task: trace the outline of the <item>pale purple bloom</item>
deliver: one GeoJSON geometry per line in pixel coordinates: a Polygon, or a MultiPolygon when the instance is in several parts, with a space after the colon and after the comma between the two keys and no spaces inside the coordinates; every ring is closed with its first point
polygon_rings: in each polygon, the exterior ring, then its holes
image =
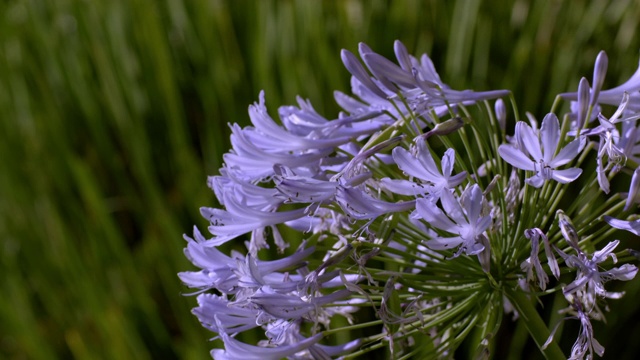
{"type": "Polygon", "coordinates": [[[250,131],[243,129],[236,123],[231,126],[232,132],[231,139],[232,147],[232,151],[223,155],[226,167],[230,173],[239,179],[245,181],[254,181],[266,179],[273,175],[273,166],[276,164],[281,164],[292,168],[296,168],[299,173],[305,170],[310,176],[315,174],[318,170],[320,160],[333,152],[333,148],[311,149],[307,150],[289,151],[285,150],[275,151],[268,147],[272,145],[270,141],[261,142],[247,136],[250,131]]]}
{"type": "Polygon", "coordinates": [[[201,215],[210,221],[209,231],[214,235],[231,239],[254,230],[296,219],[304,216],[306,211],[304,208],[300,209],[285,211],[270,211],[251,208],[237,199],[231,193],[224,193],[223,197],[226,210],[204,207],[201,208],[201,215]]]}
{"type": "Polygon", "coordinates": [[[306,101],[298,97],[298,107],[294,106],[281,106],[278,110],[279,116],[283,125],[289,133],[307,138],[329,138],[346,137],[351,138],[366,134],[370,134],[378,130],[383,126],[394,122],[391,118],[380,111],[372,111],[369,109],[362,111],[364,104],[357,102],[353,106],[354,111],[344,108],[352,114],[348,116],[341,113],[338,119],[332,120],[328,120],[317,113],[308,100],[306,101]]]}
{"type": "Polygon", "coordinates": [[[265,103],[264,91],[261,91],[259,97],[259,103],[249,106],[249,114],[254,127],[245,127],[243,130],[246,137],[252,142],[265,151],[274,151],[281,152],[295,150],[301,150],[327,148],[331,148],[345,143],[351,140],[349,136],[333,136],[329,138],[321,138],[319,132],[311,132],[304,136],[292,133],[279,125],[269,116],[265,103]]]}
{"type": "Polygon", "coordinates": [[[389,202],[375,198],[363,190],[359,187],[348,187],[340,186],[337,193],[336,198],[337,203],[341,206],[346,215],[352,219],[359,220],[367,219],[372,220],[385,214],[412,210],[415,206],[415,201],[389,202]]]}
{"type": "MultiPolygon", "coordinates": [[[[437,114],[445,114],[448,110],[446,105],[467,104],[508,95],[508,91],[503,90],[482,92],[474,92],[470,90],[459,91],[453,90],[441,81],[430,58],[425,54],[419,60],[409,55],[402,42],[396,41],[394,47],[399,66],[371,50],[367,45],[360,43],[359,48],[360,56],[373,76],[372,78],[353,53],[344,49],[341,54],[343,62],[348,71],[353,75],[352,82],[353,92],[368,103],[376,106],[380,109],[385,108],[393,114],[398,111],[390,104],[399,94],[407,100],[412,111],[423,115],[434,109],[437,114]]],[[[405,106],[401,103],[397,103],[399,109],[405,106]]]]}
{"type": "Polygon", "coordinates": [[[224,333],[219,334],[225,345],[225,349],[215,349],[211,351],[212,357],[216,360],[279,360],[283,358],[287,358],[293,356],[297,353],[307,349],[321,340],[323,335],[320,333],[295,343],[273,347],[263,347],[250,345],[239,341],[224,333]]]}
{"type": "Polygon", "coordinates": [[[626,121],[622,122],[622,126],[620,131],[621,135],[616,144],[626,158],[630,159],[636,163],[640,163],[640,144],[638,144],[638,136],[640,133],[634,121],[626,121]]]}
{"type": "Polygon", "coordinates": [[[576,318],[580,321],[580,332],[576,341],[572,347],[570,360],[582,360],[588,354],[588,359],[593,359],[593,353],[594,353],[601,357],[603,356],[605,349],[595,338],[592,324],[587,312],[582,309],[582,305],[578,302],[576,302],[572,305],[577,314],[576,318]]]}
{"type": "Polygon", "coordinates": [[[195,272],[182,272],[178,275],[187,286],[204,290],[215,288],[223,293],[235,293],[242,287],[252,286],[256,288],[265,284],[271,284],[275,287],[281,286],[284,281],[294,281],[293,277],[278,273],[279,270],[294,267],[302,263],[304,259],[314,251],[314,247],[298,251],[290,256],[271,261],[260,261],[251,256],[244,256],[234,251],[231,257],[224,254],[215,247],[208,245],[198,229],[194,227],[194,234],[195,240],[185,236],[188,242],[185,255],[191,262],[202,270],[195,272]]]}
{"type": "Polygon", "coordinates": [[[247,181],[240,180],[228,172],[226,168],[220,168],[220,176],[210,176],[207,181],[208,185],[214,192],[219,203],[224,207],[224,193],[231,194],[236,200],[241,202],[250,208],[259,209],[271,209],[275,208],[282,203],[282,199],[275,197],[279,193],[276,189],[259,186],[247,181]]]}
{"type": "Polygon", "coordinates": [[[426,192],[421,190],[426,186],[428,191],[431,195],[433,201],[437,201],[441,193],[457,186],[463,182],[467,175],[464,171],[452,176],[455,159],[455,151],[449,148],[442,159],[441,164],[442,170],[440,170],[436,164],[426,143],[423,139],[418,139],[415,145],[408,151],[400,147],[396,147],[393,151],[393,159],[401,170],[408,175],[424,181],[424,185],[409,181],[403,182],[395,182],[397,191],[403,189],[403,194],[417,194],[426,192]]]}
{"type": "Polygon", "coordinates": [[[629,96],[625,93],[619,106],[616,112],[608,119],[601,114],[597,115],[600,125],[592,129],[585,130],[581,134],[587,136],[598,135],[600,139],[597,157],[597,178],[601,188],[605,193],[609,193],[609,182],[606,171],[610,170],[613,174],[617,173],[626,161],[626,157],[625,153],[628,149],[627,140],[622,140],[616,126],[616,123],[634,121],[640,118],[638,114],[623,116],[629,101],[629,96]],[[604,164],[605,155],[607,160],[606,167],[604,164]]]}
{"type": "MultiPolygon", "coordinates": [[[[281,321],[275,321],[267,325],[266,334],[269,340],[260,341],[260,345],[266,346],[273,345],[283,345],[296,343],[305,339],[302,335],[299,322],[281,321]]],[[[335,356],[355,350],[361,343],[360,339],[358,339],[339,345],[329,346],[316,343],[305,350],[296,354],[293,358],[298,359],[328,359],[335,356]]]]}
{"type": "Polygon", "coordinates": [[[609,270],[600,270],[599,264],[611,257],[614,263],[618,261],[613,251],[619,243],[619,239],[611,242],[601,250],[595,252],[590,259],[587,254],[577,249],[577,255],[569,255],[557,248],[555,249],[568,266],[577,269],[577,277],[573,282],[563,288],[564,296],[578,296],[589,312],[595,306],[597,297],[608,298],[620,298],[622,293],[607,292],[604,288],[604,283],[612,279],[627,281],[634,278],[638,270],[636,266],[630,264],[626,264],[609,270]]]}
{"type": "MultiPolygon", "coordinates": [[[[595,106],[598,104],[604,104],[616,106],[620,103],[625,92],[629,94],[631,99],[629,109],[633,111],[640,111],[640,63],[635,73],[623,84],[611,89],[605,90],[600,90],[606,71],[606,53],[600,52],[596,60],[596,64],[594,70],[594,80],[593,87],[590,98],[590,105],[595,106]]],[[[572,100],[577,100],[578,94],[574,93],[569,93],[559,94],[564,98],[572,100]]]]}
{"type": "Polygon", "coordinates": [[[577,179],[583,171],[579,168],[572,168],[560,170],[555,169],[568,163],[578,155],[585,145],[585,141],[583,137],[576,139],[563,148],[559,153],[555,155],[560,139],[559,121],[555,115],[550,112],[543,120],[540,132],[536,133],[526,122],[517,122],[516,127],[516,139],[518,147],[511,145],[501,145],[498,150],[501,157],[508,163],[516,168],[536,172],[534,176],[526,179],[527,183],[534,187],[541,187],[546,180],[552,179],[564,184],[571,182],[577,179]]]}
{"type": "Polygon", "coordinates": [[[549,279],[543,268],[538,255],[540,242],[542,240],[549,267],[552,273],[557,279],[560,275],[560,272],[557,261],[551,249],[547,236],[538,228],[524,230],[524,234],[527,239],[531,240],[531,256],[521,264],[521,269],[527,273],[527,281],[532,281],[536,277],[537,277],[540,289],[545,291],[549,279]]]}
{"type": "Polygon", "coordinates": [[[200,294],[197,299],[199,305],[191,311],[198,319],[204,327],[213,332],[220,334],[224,333],[232,335],[243,331],[249,330],[261,325],[260,310],[256,308],[247,307],[234,304],[222,296],[218,296],[213,294],[200,294]]]}
{"type": "Polygon", "coordinates": [[[591,91],[590,97],[589,106],[593,107],[598,101],[600,94],[601,89],[605,79],[608,63],[608,57],[604,51],[600,51],[597,56],[594,68],[593,79],[593,88],[591,91]]]}
{"type": "MultiPolygon", "coordinates": [[[[584,310],[584,306],[578,298],[575,298],[570,301],[570,308],[563,311],[574,315],[563,320],[575,319],[580,321],[580,329],[579,334],[571,350],[571,356],[567,359],[572,360],[583,360],[587,355],[587,359],[593,360],[593,352],[600,356],[604,355],[605,348],[594,338],[594,332],[590,317],[590,313],[584,310]]],[[[552,342],[556,332],[562,323],[558,323],[552,331],[548,339],[541,347],[542,350],[546,349],[551,342],[552,342]]]]}
{"type": "Polygon", "coordinates": [[[454,195],[447,191],[442,192],[440,198],[442,209],[438,208],[434,203],[426,199],[418,199],[416,203],[416,214],[427,222],[431,227],[453,234],[448,237],[435,237],[425,242],[426,246],[434,250],[451,250],[460,247],[456,254],[457,255],[463,252],[469,255],[476,255],[489,250],[483,243],[481,238],[491,224],[491,216],[480,216],[484,202],[482,191],[478,185],[474,185],[467,189],[459,201],[454,195]]]}
{"type": "Polygon", "coordinates": [[[333,199],[340,184],[336,181],[323,180],[296,175],[291,169],[277,164],[274,168],[275,175],[274,180],[277,191],[281,192],[280,196],[285,198],[287,202],[312,203],[317,202],[321,202],[333,199]]]}
{"type": "Polygon", "coordinates": [[[262,287],[257,291],[248,299],[251,303],[256,305],[262,310],[275,318],[287,320],[288,319],[298,319],[304,317],[309,320],[313,320],[319,316],[314,310],[320,310],[323,305],[331,304],[348,296],[351,292],[346,289],[339,290],[328,295],[320,296],[302,296],[296,292],[287,293],[283,293],[275,291],[270,287],[262,287]]]}
{"type": "MultiPolygon", "coordinates": [[[[401,141],[404,137],[404,135],[400,135],[383,141],[370,147],[366,147],[359,149],[357,154],[345,165],[343,169],[333,176],[332,176],[331,180],[336,180],[340,179],[344,180],[343,177],[346,177],[346,182],[351,183],[355,180],[356,182],[363,174],[370,174],[364,165],[365,161],[370,161],[374,162],[379,161],[373,157],[383,158],[380,153],[386,149],[393,147],[401,141]]],[[[363,181],[370,176],[368,175],[364,178],[362,178],[363,181]]]]}

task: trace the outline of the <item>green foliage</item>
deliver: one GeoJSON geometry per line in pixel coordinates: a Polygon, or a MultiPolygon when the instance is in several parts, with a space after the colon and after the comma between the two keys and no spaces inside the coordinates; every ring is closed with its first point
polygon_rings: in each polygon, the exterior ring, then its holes
{"type": "MultiPolygon", "coordinates": [[[[430,52],[445,81],[456,88],[511,89],[524,110],[537,111],[548,109],[556,93],[575,90],[581,76],[590,77],[595,56],[603,48],[610,55],[609,74],[604,88],[616,85],[633,73],[638,60],[640,8],[632,0],[604,1],[517,1],[496,2],[476,0],[438,1],[309,1],[123,0],[101,1],[65,0],[0,2],[0,156],[3,166],[0,183],[0,358],[35,359],[81,358],[88,359],[204,358],[213,345],[206,340],[212,336],[189,313],[196,299],[180,295],[186,291],[175,273],[192,268],[181,252],[185,242],[180,238],[194,223],[206,228],[197,207],[213,205],[214,199],[206,185],[206,175],[216,173],[229,146],[227,122],[248,123],[246,108],[263,88],[273,116],[278,106],[294,102],[297,94],[311,99],[317,110],[331,119],[338,113],[331,97],[333,89],[348,91],[348,74],[340,62],[339,49],[355,50],[360,40],[389,58],[393,40],[400,38],[412,53],[430,52]]],[[[639,309],[635,300],[640,289],[636,281],[609,320],[608,328],[615,329],[639,309]]],[[[600,337],[606,347],[621,330],[600,337]]],[[[639,349],[637,342],[624,344],[628,355],[639,349]]],[[[526,348],[522,341],[514,341],[516,350],[526,348]]]]}

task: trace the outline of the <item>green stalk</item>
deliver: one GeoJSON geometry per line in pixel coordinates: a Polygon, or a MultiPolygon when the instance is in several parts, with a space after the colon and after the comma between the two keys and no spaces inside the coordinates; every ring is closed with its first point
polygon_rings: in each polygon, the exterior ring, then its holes
{"type": "Polygon", "coordinates": [[[552,341],[543,350],[543,346],[549,337],[550,336],[550,332],[532,302],[523,291],[515,290],[505,287],[505,294],[523,318],[523,323],[541,351],[544,355],[546,359],[567,359],[556,342],[552,341]]]}

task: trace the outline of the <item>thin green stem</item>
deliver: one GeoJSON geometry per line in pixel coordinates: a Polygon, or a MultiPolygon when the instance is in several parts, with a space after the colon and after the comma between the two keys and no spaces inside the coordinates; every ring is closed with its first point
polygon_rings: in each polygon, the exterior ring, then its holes
{"type": "Polygon", "coordinates": [[[567,359],[556,342],[552,341],[544,348],[544,344],[550,336],[550,332],[533,304],[532,300],[528,298],[527,294],[522,291],[505,288],[505,294],[517,310],[519,314],[523,317],[523,321],[529,333],[532,337],[541,351],[547,359],[567,359]]]}

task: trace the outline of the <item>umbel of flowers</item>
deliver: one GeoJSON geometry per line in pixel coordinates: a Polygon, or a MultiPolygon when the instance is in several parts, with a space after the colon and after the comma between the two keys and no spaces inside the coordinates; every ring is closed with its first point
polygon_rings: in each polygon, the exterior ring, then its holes
{"type": "Polygon", "coordinates": [[[637,124],[640,108],[640,69],[627,83],[609,90],[601,90],[608,62],[604,51],[598,55],[591,84],[583,77],[576,92],[558,95],[571,104],[569,113],[557,114],[560,101],[539,121],[531,114],[521,120],[509,91],[457,91],[442,82],[428,56],[412,57],[401,42],[394,43],[397,64],[375,53],[363,43],[359,47],[360,59],[345,49],[340,55],[351,76],[352,95],[335,92],[335,99],[344,111],[331,121],[317,113],[309,102],[298,98],[298,105],[279,107],[277,121],[267,111],[263,92],[249,110],[252,127],[232,126],[231,149],[224,157],[224,167],[208,181],[222,208],[201,208],[201,213],[210,223],[207,237],[194,227],[193,236],[187,238],[186,256],[199,270],[179,273],[180,279],[198,294],[194,315],[224,344],[210,353],[216,359],[304,359],[355,358],[372,351],[383,351],[390,358],[450,358],[462,344],[477,357],[489,356],[494,349],[495,337],[501,324],[519,315],[546,358],[566,358],[553,337],[558,324],[546,324],[535,307],[541,296],[561,296],[566,300],[565,320],[576,319],[581,326],[569,355],[573,359],[592,358],[606,349],[596,340],[591,321],[603,321],[607,309],[603,299],[619,299],[623,294],[604,289],[608,280],[632,280],[637,272],[631,251],[617,249],[619,228],[640,235],[640,220],[628,220],[640,199],[640,148],[637,124]],[[245,240],[245,251],[223,252],[220,245],[245,240]],[[622,195],[612,188],[629,191],[622,195]]]}

